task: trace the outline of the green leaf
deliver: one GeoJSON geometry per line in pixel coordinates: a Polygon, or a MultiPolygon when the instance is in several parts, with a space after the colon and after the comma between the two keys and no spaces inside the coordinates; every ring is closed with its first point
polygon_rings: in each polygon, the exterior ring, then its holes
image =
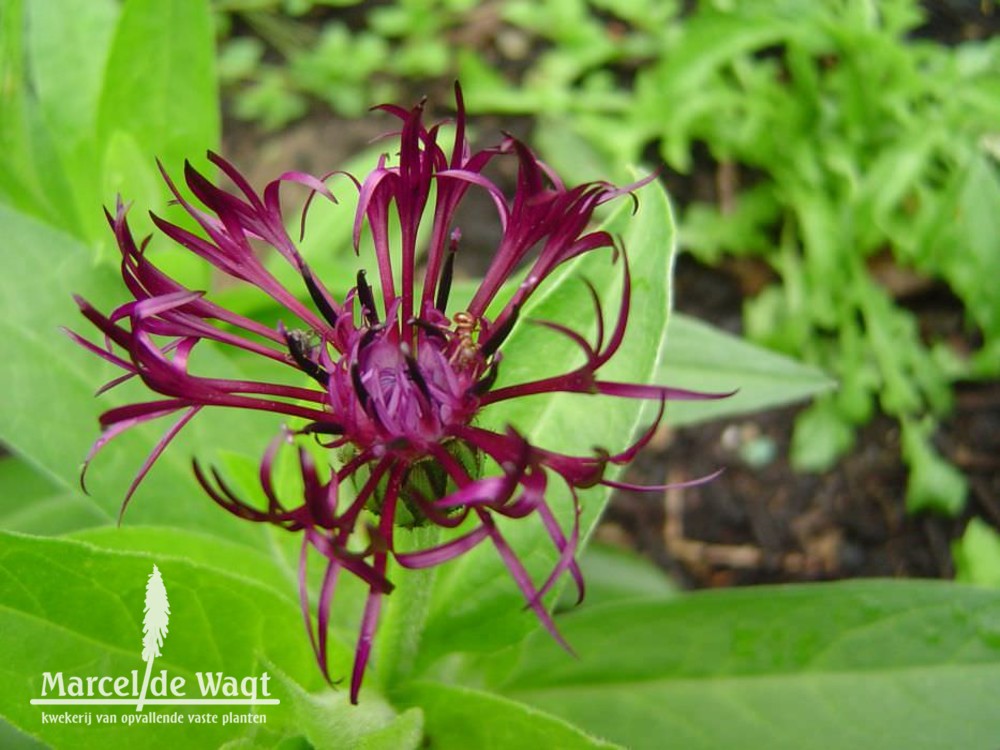
{"type": "Polygon", "coordinates": [[[483,750],[504,750],[517,747],[530,748],[557,748],[564,750],[604,749],[612,750],[618,746],[590,736],[564,721],[529,706],[489,693],[458,686],[425,681],[410,684],[401,700],[405,704],[418,706],[424,711],[427,738],[435,750],[464,750],[471,747],[483,750]]]}
{"type": "Polygon", "coordinates": [[[320,694],[308,693],[279,670],[276,674],[290,694],[295,725],[300,728],[312,748],[348,748],[360,750],[418,750],[423,739],[423,714],[419,708],[412,708],[399,713],[383,699],[371,692],[370,686],[366,685],[359,706],[351,705],[346,691],[326,692],[320,694]]]}
{"type": "MultiPolygon", "coordinates": [[[[675,595],[676,589],[665,572],[634,552],[599,543],[590,543],[580,558],[580,565],[586,585],[586,599],[580,606],[589,607],[617,600],[632,599],[651,596],[668,597],[675,595]]],[[[571,609],[575,603],[575,592],[567,590],[566,605],[571,609]]]]}
{"type": "MultiPolygon", "coordinates": [[[[515,642],[537,625],[534,614],[524,610],[522,596],[493,546],[485,543],[440,569],[421,655],[428,662],[445,652],[491,650],[515,642]]],[[[625,340],[614,361],[600,371],[603,379],[645,383],[653,380],[661,354],[670,305],[669,280],[674,248],[674,227],[667,198],[660,188],[652,185],[641,192],[638,213],[629,219],[630,205],[622,205],[606,226],[612,233],[621,233],[629,255],[633,287],[632,312],[625,340]]],[[[523,308],[519,322],[505,346],[498,387],[531,380],[568,369],[580,362],[580,351],[574,342],[528,320],[559,321],[586,336],[594,334],[580,321],[594,321],[593,305],[583,280],[592,282],[603,300],[607,326],[613,326],[620,296],[621,260],[613,266],[607,253],[585,255],[543,286],[523,308]]],[[[637,428],[644,403],[634,400],[571,394],[553,394],[513,400],[484,411],[481,424],[497,431],[512,423],[539,446],[591,456],[596,443],[612,451],[624,449],[637,428]]],[[[500,527],[535,580],[550,570],[557,554],[542,525],[530,519],[500,527]]],[[[604,487],[581,491],[582,532],[588,534],[608,498],[604,487]]],[[[546,497],[564,528],[569,528],[572,510],[567,490],[553,479],[546,497]]]]}
{"type": "Polygon", "coordinates": [[[270,547],[255,548],[221,539],[216,535],[159,526],[127,526],[115,527],[106,525],[99,528],[91,528],[72,532],[71,538],[98,547],[125,552],[143,553],[156,556],[158,560],[169,559],[183,561],[232,576],[243,577],[259,586],[266,587],[279,597],[298,603],[297,571],[288,564],[284,551],[278,547],[273,535],[269,535],[270,547]]]}
{"type": "Polygon", "coordinates": [[[973,584],[1000,587],[1000,536],[995,529],[980,519],[972,518],[961,539],[953,543],[953,555],[956,567],[956,580],[973,584]]]}
{"type": "Polygon", "coordinates": [[[834,401],[830,398],[821,398],[804,411],[800,413],[796,419],[790,451],[792,466],[799,471],[826,471],[853,445],[854,431],[837,409],[834,401]]]}
{"type": "MultiPolygon", "coordinates": [[[[129,743],[148,748],[213,747],[237,738],[258,738],[266,746],[277,744],[273,740],[299,731],[294,719],[292,696],[283,682],[272,676],[268,689],[281,705],[256,707],[146,708],[149,713],[245,713],[252,709],[266,716],[266,725],[142,724],[124,728],[121,717],[137,715],[134,706],[87,707],[94,713],[119,715],[118,725],[42,723],[42,713],[82,712],[76,708],[31,706],[30,699],[41,697],[43,673],[63,671],[68,676],[130,675],[131,670],[144,670],[141,652],[145,584],[155,562],[160,571],[168,593],[170,608],[169,630],[154,667],[186,678],[187,698],[199,693],[195,672],[221,672],[241,678],[277,670],[300,685],[299,690],[317,690],[323,685],[296,604],[251,581],[173,557],[101,550],[79,542],[4,534],[0,562],[0,628],[4,641],[3,686],[0,690],[4,716],[15,726],[54,747],[97,748],[119,746],[127,735],[129,743]]],[[[334,674],[349,669],[351,650],[335,641],[332,645],[334,674]]]]}
{"type": "Polygon", "coordinates": [[[4,719],[0,719],[0,745],[7,750],[45,750],[46,745],[29,735],[22,733],[16,728],[4,719]]]}
{"type": "Polygon", "coordinates": [[[43,113],[52,133],[64,147],[73,147],[93,133],[96,126],[98,103],[104,82],[107,57],[119,13],[118,5],[111,0],[61,0],[53,3],[28,3],[27,40],[30,56],[32,83],[43,113]]]}
{"type": "Polygon", "coordinates": [[[58,153],[68,184],[57,200],[62,210],[75,212],[79,219],[82,235],[93,241],[104,239],[108,232],[100,210],[101,151],[96,142],[97,113],[110,46],[120,12],[118,5],[111,0],[60,0],[60,2],[28,3],[27,38],[33,92],[36,97],[40,115],[58,153]]]}
{"type": "Polygon", "coordinates": [[[940,582],[871,581],[802,586],[772,587],[693,594],[667,601],[654,600],[583,610],[561,619],[563,632],[581,656],[574,660],[540,634],[532,639],[522,658],[520,673],[503,686],[504,693],[632,748],[752,748],[938,748],[942,747],[993,748],[1000,733],[1000,718],[993,706],[1000,687],[1000,596],[995,592],[940,582]]]}
{"type": "Polygon", "coordinates": [[[130,133],[150,163],[157,156],[171,174],[179,174],[185,158],[201,157],[207,149],[215,148],[219,140],[220,118],[215,67],[214,37],[209,3],[199,0],[127,0],[109,54],[98,114],[98,130],[101,142],[107,143],[117,130],[130,133]]]}
{"type": "Polygon", "coordinates": [[[834,389],[837,383],[820,370],[758,346],[690,317],[675,312],[671,317],[667,335],[667,345],[657,380],[678,387],[718,392],[738,389],[737,393],[726,399],[701,402],[679,402],[668,404],[666,420],[670,425],[676,426],[741,414],[751,413],[801,401],[834,389]]]}
{"type": "Polygon", "coordinates": [[[78,222],[70,207],[60,200],[70,189],[59,160],[56,148],[31,87],[28,75],[27,34],[27,12],[23,0],[5,0],[0,15],[0,77],[3,81],[3,105],[0,109],[0,198],[5,203],[56,225],[76,231],[78,222]]]}
{"type": "Polygon", "coordinates": [[[27,463],[14,456],[6,456],[0,460],[0,527],[12,531],[44,535],[56,535],[83,528],[111,523],[113,518],[89,498],[77,492],[62,489],[27,463]]]}
{"type": "Polygon", "coordinates": [[[968,489],[964,475],[935,450],[929,439],[935,424],[928,418],[921,422],[905,419],[901,422],[901,439],[903,456],[910,470],[907,483],[906,502],[908,511],[914,513],[929,511],[955,516],[963,509],[968,489]]]}
{"type": "Polygon", "coordinates": [[[932,226],[928,227],[929,258],[959,296],[972,317],[990,338],[1000,337],[1000,309],[991,280],[1000,275],[1000,255],[996,248],[996,239],[1000,230],[1000,173],[994,161],[977,154],[957,173],[952,195],[946,195],[932,226]]]}

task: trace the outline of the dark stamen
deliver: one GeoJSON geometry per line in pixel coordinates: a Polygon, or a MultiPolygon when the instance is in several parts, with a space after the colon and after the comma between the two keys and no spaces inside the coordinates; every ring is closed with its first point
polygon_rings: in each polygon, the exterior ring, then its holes
{"type": "Polygon", "coordinates": [[[376,328],[369,328],[363,333],[358,346],[358,351],[364,351],[380,333],[382,329],[376,328]]]}
{"type": "Polygon", "coordinates": [[[441,340],[446,340],[447,338],[442,330],[438,327],[427,321],[420,318],[412,318],[409,322],[425,333],[441,340]]]}
{"type": "Polygon", "coordinates": [[[481,353],[484,358],[488,358],[499,349],[510,333],[517,321],[520,309],[520,305],[515,305],[509,317],[504,322],[490,337],[481,347],[481,353]]]}
{"type": "Polygon", "coordinates": [[[378,325],[379,319],[372,290],[366,280],[366,272],[363,270],[359,270],[357,276],[357,294],[362,306],[363,312],[366,319],[370,325],[378,325]]]}
{"type": "Polygon", "coordinates": [[[332,327],[336,326],[338,315],[317,285],[313,276],[307,265],[303,264],[301,271],[307,289],[314,303],[321,314],[332,327]]]}
{"type": "Polygon", "coordinates": [[[498,371],[499,359],[493,361],[483,377],[472,386],[471,391],[474,396],[481,396],[490,390],[496,382],[498,375],[498,371]]]}
{"type": "Polygon", "coordinates": [[[444,313],[447,305],[453,280],[454,266],[456,254],[454,246],[453,246],[447,257],[443,268],[435,302],[436,308],[444,313]]]}
{"type": "Polygon", "coordinates": [[[364,411],[368,413],[368,406],[371,400],[371,397],[363,383],[360,374],[359,366],[355,363],[351,368],[351,378],[359,401],[364,411]]]}
{"type": "Polygon", "coordinates": [[[301,370],[325,387],[329,380],[329,374],[321,367],[310,359],[307,353],[310,348],[307,334],[302,331],[294,330],[285,333],[286,341],[291,355],[301,370]]]}
{"type": "Polygon", "coordinates": [[[430,403],[432,400],[431,395],[426,381],[416,361],[411,355],[407,354],[405,359],[411,381],[415,383],[419,389],[430,403]]]}
{"type": "Polygon", "coordinates": [[[330,422],[312,422],[304,427],[300,432],[304,434],[316,434],[333,435],[338,436],[343,434],[344,428],[338,424],[330,422]]]}

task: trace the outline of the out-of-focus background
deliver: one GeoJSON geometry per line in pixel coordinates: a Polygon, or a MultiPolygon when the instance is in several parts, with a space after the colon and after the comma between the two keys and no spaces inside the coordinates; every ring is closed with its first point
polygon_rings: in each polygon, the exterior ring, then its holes
{"type": "MultiPolygon", "coordinates": [[[[363,3],[298,0],[220,0],[217,4],[224,152],[262,182],[287,167],[323,172],[369,149],[388,121],[359,117],[374,102],[414,103],[426,95],[432,111],[448,115],[454,79],[461,80],[479,141],[497,139],[500,128],[528,138],[544,157],[570,178],[625,180],[629,163],[659,169],[674,201],[680,228],[675,309],[823,370],[838,384],[809,402],[685,427],[684,411],[667,413],[670,424],[632,470],[630,479],[653,483],[727,470],[715,483],[669,494],[664,502],[623,492],[614,498],[599,537],[644,552],[686,585],[701,586],[862,576],[955,577],[1000,583],[1000,298],[995,291],[1000,272],[1000,8],[991,0],[783,0],[672,2],[666,0],[511,2],[433,0],[363,3]]],[[[671,342],[668,356],[680,378],[691,361],[718,367],[720,388],[766,383],[779,400],[802,400],[795,382],[751,360],[711,362],[710,343],[694,334],[671,342]]],[[[469,236],[464,272],[475,275],[490,247],[490,206],[483,204],[482,236],[469,236]]]]}

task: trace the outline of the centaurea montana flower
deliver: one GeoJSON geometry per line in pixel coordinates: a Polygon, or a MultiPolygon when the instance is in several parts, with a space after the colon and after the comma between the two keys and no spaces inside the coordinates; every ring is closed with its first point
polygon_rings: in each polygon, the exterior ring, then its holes
{"type": "Polygon", "coordinates": [[[623,485],[604,477],[607,465],[628,463],[648,439],[652,429],[619,453],[573,457],[534,446],[512,427],[497,433],[476,425],[477,414],[494,404],[535,394],[571,392],[660,401],[699,398],[707,395],[664,387],[602,380],[598,373],[622,345],[632,296],[627,258],[622,251],[623,291],[614,326],[606,332],[601,302],[591,287],[597,322],[595,343],[559,323],[540,322],[580,346],[586,362],[561,374],[495,389],[505,343],[527,298],[564,262],[603,247],[619,254],[609,233],[587,229],[595,208],[643,185],[651,178],[620,189],[600,181],[568,187],[520,141],[507,135],[498,146],[472,152],[467,144],[461,90],[456,86],[457,112],[450,154],[439,144],[440,126],[424,126],[422,104],[410,109],[387,105],[380,108],[400,119],[398,165],[390,166],[387,156],[356,186],[360,195],[352,232],[359,251],[364,223],[369,224],[381,293],[377,295],[361,271],[352,290],[339,301],[310,270],[286,231],[278,197],[281,182],[297,182],[334,201],[325,181],[299,172],[284,173],[258,195],[232,165],[213,153],[208,157],[237,188],[229,193],[186,164],[186,186],[205,209],[192,204],[163,172],[174,198],[202,229],[199,235],[155,215],[151,219],[162,233],[229,276],[257,287],[280,305],[295,322],[269,327],[212,303],[203,292],[188,289],[156,267],[133,237],[122,201],[108,218],[122,256],[121,273],[133,299],[106,316],[79,298],[81,312],[105,335],[104,347],[71,333],[81,345],[125,371],[102,391],[136,375],[160,398],[109,410],[100,417],[103,430],[85,463],[111,440],[137,424],[178,415],[139,470],[121,508],[177,433],[207,406],[270,411],[298,421],[298,429],[285,428],[266,451],[258,473],[267,508],[242,501],[218,472],[193,463],[198,480],[217,503],[238,517],[303,533],[299,572],[302,610],[318,661],[326,676],[327,629],[334,586],[342,569],[358,577],[369,587],[351,677],[350,699],[355,703],[371,650],[382,600],[394,587],[386,575],[390,557],[407,569],[427,568],[451,560],[489,538],[540,622],[562,643],[542,598],[567,571],[583,596],[583,580],[575,558],[579,533],[577,488],[623,485]],[[467,309],[449,312],[448,302],[460,232],[454,225],[456,211],[470,188],[485,190],[497,207],[502,235],[484,278],[467,309]],[[287,365],[297,385],[202,377],[188,369],[192,349],[205,339],[287,365]],[[534,582],[501,533],[496,517],[539,517],[559,556],[542,585],[534,582]],[[292,502],[279,498],[272,479],[277,451],[297,435],[312,435],[345,458],[323,479],[312,454],[300,445],[297,454],[305,492],[292,502]],[[425,550],[396,552],[393,530],[401,524],[462,528],[461,534],[425,550]],[[302,289],[290,290],[268,271],[251,245],[261,241],[281,255],[301,277],[302,289]],[[570,488],[575,510],[572,528],[564,531],[546,500],[546,487],[553,474],[570,488]],[[510,156],[518,161],[516,189],[511,198],[483,172],[492,159],[510,156]],[[305,579],[308,550],[317,550],[326,562],[314,626],[305,579]],[[502,287],[533,256],[523,282],[496,313],[486,314],[502,287]],[[425,216],[431,223],[423,273],[418,275],[418,233],[425,216]],[[398,223],[401,246],[394,257],[390,243],[390,225],[398,223]],[[485,459],[498,475],[483,475],[478,466],[485,459]],[[398,258],[401,284],[395,282],[393,257],[398,258]],[[314,385],[301,386],[303,372],[314,385]],[[357,492],[341,492],[348,481],[357,492]]]}

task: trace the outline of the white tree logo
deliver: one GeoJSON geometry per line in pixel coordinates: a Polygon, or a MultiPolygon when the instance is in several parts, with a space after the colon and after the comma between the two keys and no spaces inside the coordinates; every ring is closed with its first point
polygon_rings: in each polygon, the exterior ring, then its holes
{"type": "Polygon", "coordinates": [[[136,706],[136,711],[142,711],[151,675],[152,665],[155,658],[160,656],[164,637],[167,633],[170,610],[166,591],[161,574],[155,564],[147,582],[144,609],[142,658],[147,664],[140,694],[136,706]]]}

